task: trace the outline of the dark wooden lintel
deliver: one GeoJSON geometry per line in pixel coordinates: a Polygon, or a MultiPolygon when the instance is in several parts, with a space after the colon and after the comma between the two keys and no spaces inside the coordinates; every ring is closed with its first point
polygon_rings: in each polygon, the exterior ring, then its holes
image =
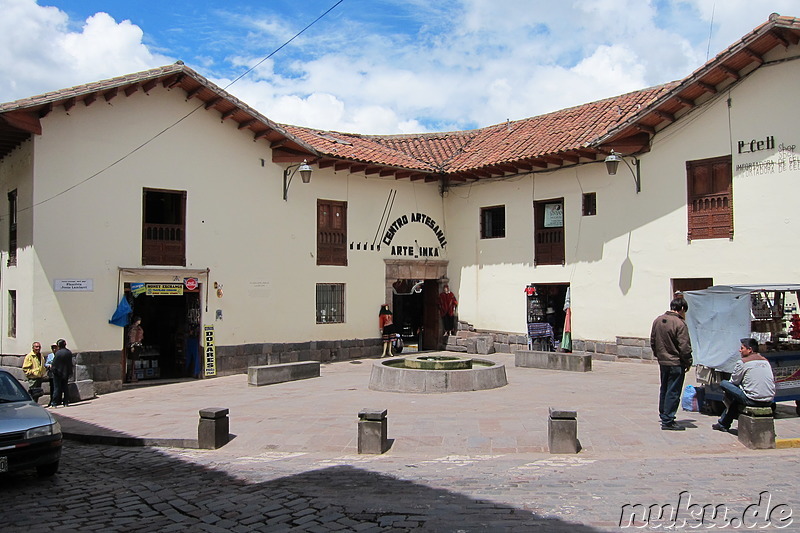
{"type": "Polygon", "coordinates": [[[254,135],[254,141],[256,141],[263,138],[266,138],[272,130],[268,128],[267,129],[257,132],[254,135]]]}
{"type": "Polygon", "coordinates": [[[350,163],[348,162],[338,162],[334,164],[334,170],[337,171],[344,170],[350,167],[350,163]]]}
{"type": "Polygon", "coordinates": [[[97,97],[97,93],[91,93],[87,95],[83,98],[83,102],[86,107],[90,106],[92,104],[96,101],[97,97]]]}
{"type": "Polygon", "coordinates": [[[678,95],[673,96],[677,102],[684,106],[689,107],[693,107],[697,104],[692,100],[678,95]]]}
{"type": "Polygon", "coordinates": [[[239,123],[238,129],[240,130],[245,129],[249,127],[258,122],[255,118],[250,120],[239,123]]]}
{"type": "Polygon", "coordinates": [[[118,95],[118,88],[115,87],[103,93],[104,98],[106,102],[109,102],[118,95]]]}
{"type": "Polygon", "coordinates": [[[395,169],[388,169],[384,168],[379,172],[379,176],[383,177],[390,176],[395,174],[395,169]]]}
{"type": "Polygon", "coordinates": [[[3,121],[15,128],[25,132],[40,135],[42,134],[42,130],[41,123],[38,116],[32,113],[21,111],[10,111],[5,113],[0,114],[0,121],[3,121]]]}
{"type": "Polygon", "coordinates": [[[64,101],[62,105],[67,112],[69,111],[74,107],[76,103],[76,99],[73,97],[64,101]]]}
{"type": "Polygon", "coordinates": [[[349,170],[352,174],[353,173],[359,172],[366,169],[368,165],[364,164],[354,164],[350,166],[349,170]]]}
{"type": "Polygon", "coordinates": [[[128,86],[124,89],[124,92],[126,96],[130,96],[136,92],[137,92],[139,88],[139,84],[135,83],[128,86]]]}
{"type": "Polygon", "coordinates": [[[374,166],[369,166],[371,167],[367,167],[364,171],[364,174],[367,175],[378,174],[382,169],[382,167],[374,166]]]}
{"type": "Polygon", "coordinates": [[[655,135],[656,131],[654,127],[647,125],[639,123],[635,123],[633,126],[637,129],[641,131],[645,132],[651,135],[655,135]]]}
{"type": "Polygon", "coordinates": [[[270,143],[270,147],[273,149],[281,148],[289,142],[289,139],[285,138],[281,138],[280,140],[274,141],[270,143]]]}
{"type": "Polygon", "coordinates": [[[187,91],[186,99],[187,101],[192,99],[192,98],[196,96],[203,90],[204,86],[201,85],[194,89],[188,92],[187,91]]]}

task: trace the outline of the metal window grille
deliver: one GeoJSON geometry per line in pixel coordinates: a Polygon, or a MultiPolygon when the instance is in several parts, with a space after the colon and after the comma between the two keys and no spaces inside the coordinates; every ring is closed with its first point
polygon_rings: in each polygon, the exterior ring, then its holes
{"type": "Polygon", "coordinates": [[[345,284],[316,284],[316,323],[345,323],[345,284]]]}

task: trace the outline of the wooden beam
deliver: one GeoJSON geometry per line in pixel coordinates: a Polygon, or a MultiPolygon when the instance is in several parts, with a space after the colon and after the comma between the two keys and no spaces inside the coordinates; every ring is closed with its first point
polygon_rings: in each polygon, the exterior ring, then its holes
{"type": "Polygon", "coordinates": [[[413,174],[411,171],[402,170],[398,170],[395,174],[395,178],[397,179],[401,179],[409,177],[413,174]]]}
{"type": "Polygon", "coordinates": [[[326,159],[321,161],[318,164],[318,168],[322,169],[323,168],[328,168],[334,166],[335,160],[330,159],[326,159]]]}
{"type": "Polygon", "coordinates": [[[364,171],[364,174],[367,175],[378,174],[382,169],[382,167],[374,166],[369,166],[371,167],[367,167],[364,171]]]}
{"type": "Polygon", "coordinates": [[[560,166],[563,164],[563,159],[555,157],[549,156],[542,156],[539,158],[548,163],[560,166]]]}
{"type": "Polygon", "coordinates": [[[410,181],[417,181],[424,180],[425,182],[434,181],[438,181],[437,177],[426,174],[420,173],[412,173],[409,177],[410,181]]]}
{"type": "Polygon", "coordinates": [[[40,118],[44,118],[48,115],[49,115],[53,108],[53,104],[52,103],[48,103],[41,108],[39,109],[38,116],[40,118]]]}
{"type": "Polygon", "coordinates": [[[266,129],[258,132],[257,131],[254,135],[254,141],[256,141],[263,138],[266,138],[272,130],[269,128],[266,129]]]}
{"type": "Polygon", "coordinates": [[[574,163],[578,163],[580,158],[576,155],[571,154],[567,152],[561,152],[558,156],[567,161],[574,163]]]}
{"type": "Polygon", "coordinates": [[[258,122],[255,118],[250,120],[239,123],[238,129],[240,130],[245,129],[249,127],[258,122]]]}
{"type": "Polygon", "coordinates": [[[351,166],[349,162],[338,162],[334,164],[334,171],[338,171],[347,169],[351,166]]]}
{"type": "Polygon", "coordinates": [[[153,79],[150,80],[142,84],[142,88],[145,93],[149,93],[157,84],[157,80],[153,79]]]}
{"type": "Polygon", "coordinates": [[[674,115],[670,113],[656,109],[652,112],[662,119],[667,121],[671,123],[676,121],[674,120],[676,120],[674,115]]]}
{"type": "Polygon", "coordinates": [[[525,159],[534,167],[544,169],[548,168],[548,163],[538,158],[534,159],[525,159]]]}
{"type": "Polygon", "coordinates": [[[201,85],[196,88],[188,92],[187,91],[186,99],[187,101],[198,95],[203,89],[204,87],[201,85]]]}
{"type": "Polygon", "coordinates": [[[529,171],[533,170],[533,166],[529,163],[517,161],[513,163],[515,164],[514,165],[520,169],[525,171],[529,171]]]}
{"type": "Polygon", "coordinates": [[[207,110],[213,107],[218,103],[224,99],[221,97],[216,97],[207,101],[205,105],[205,109],[207,110]]]}
{"type": "MultiPolygon", "coordinates": [[[[452,183],[452,182],[456,182],[463,183],[467,181],[467,176],[470,174],[466,173],[458,173],[460,174],[456,174],[448,176],[448,181],[452,183]]],[[[478,178],[473,178],[476,179],[478,178]]]]}
{"type": "Polygon", "coordinates": [[[270,148],[275,149],[280,148],[287,144],[289,141],[289,139],[284,137],[285,138],[279,139],[281,140],[271,142],[270,144],[270,148]]]}
{"type": "Polygon", "coordinates": [[[633,126],[637,129],[641,131],[645,132],[651,135],[655,135],[656,131],[654,127],[648,125],[637,123],[636,122],[633,126]]]}
{"type": "Polygon", "coordinates": [[[184,77],[183,72],[174,76],[166,78],[163,82],[163,86],[170,89],[181,83],[184,77]]]}
{"type": "Polygon", "coordinates": [[[673,96],[677,102],[686,107],[695,107],[696,105],[695,101],[692,100],[678,95],[673,96]]]}
{"type": "Polygon", "coordinates": [[[395,174],[397,170],[393,169],[388,169],[384,168],[379,172],[379,176],[382,177],[390,176],[395,174]]]}
{"type": "Polygon", "coordinates": [[[97,93],[92,93],[87,95],[83,98],[83,102],[86,107],[88,107],[97,100],[97,93]]]}
{"type": "Polygon", "coordinates": [[[764,60],[762,56],[751,49],[746,47],[742,50],[760,65],[764,65],[764,60]]]}
{"type": "Polygon", "coordinates": [[[488,178],[492,177],[492,174],[488,171],[484,169],[470,169],[470,171],[469,172],[473,174],[481,177],[488,178]]]}
{"type": "Polygon", "coordinates": [[[109,102],[118,95],[118,88],[115,87],[103,93],[104,98],[106,102],[109,102]]]}
{"type": "Polygon", "coordinates": [[[135,83],[126,87],[124,90],[125,95],[128,97],[137,92],[140,86],[139,83],[135,83]]]}
{"type": "Polygon", "coordinates": [[[354,164],[350,166],[349,171],[352,173],[360,172],[360,171],[364,170],[369,166],[365,164],[354,164]]]}
{"type": "Polygon", "coordinates": [[[782,43],[784,47],[786,47],[790,46],[790,42],[779,32],[774,28],[769,32],[771,36],[772,36],[777,40],[782,43]]]}
{"type": "Polygon", "coordinates": [[[514,173],[515,174],[519,172],[519,169],[515,166],[511,164],[503,163],[501,164],[497,164],[493,166],[496,168],[502,170],[506,172],[514,173]]]}
{"type": "Polygon", "coordinates": [[[735,80],[739,80],[741,77],[739,73],[739,72],[734,69],[721,64],[717,66],[723,73],[735,80]]]}
{"type": "Polygon", "coordinates": [[[40,135],[42,134],[42,127],[38,116],[24,111],[10,111],[0,115],[0,119],[4,121],[8,124],[17,129],[25,132],[40,135]]]}
{"type": "Polygon", "coordinates": [[[76,99],[73,97],[64,101],[62,105],[63,105],[64,109],[68,112],[74,107],[76,103],[76,99]]]}
{"type": "Polygon", "coordinates": [[[711,94],[715,94],[718,92],[715,86],[712,85],[705,82],[699,81],[697,81],[697,85],[706,92],[707,92],[711,94]]]}
{"type": "Polygon", "coordinates": [[[586,159],[595,160],[596,160],[598,155],[597,152],[595,152],[587,150],[577,149],[579,150],[575,150],[580,156],[586,159]]]}
{"type": "Polygon", "coordinates": [[[305,160],[307,160],[314,157],[309,154],[297,154],[289,153],[278,151],[273,151],[272,161],[275,163],[301,163],[305,160]]]}
{"type": "Polygon", "coordinates": [[[236,107],[226,112],[221,115],[221,120],[224,121],[229,118],[233,117],[239,110],[239,109],[240,108],[236,107]]]}

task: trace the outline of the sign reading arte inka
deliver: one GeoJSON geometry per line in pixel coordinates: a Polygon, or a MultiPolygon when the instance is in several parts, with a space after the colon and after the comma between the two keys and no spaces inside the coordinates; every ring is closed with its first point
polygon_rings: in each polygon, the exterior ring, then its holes
{"type": "Polygon", "coordinates": [[[204,350],[204,372],[205,376],[212,376],[216,375],[216,361],[215,346],[214,325],[205,325],[203,328],[204,350]]]}

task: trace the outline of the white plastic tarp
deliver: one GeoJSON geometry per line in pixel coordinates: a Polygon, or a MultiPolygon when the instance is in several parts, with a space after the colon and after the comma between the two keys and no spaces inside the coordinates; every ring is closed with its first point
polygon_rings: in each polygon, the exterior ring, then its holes
{"type": "Polygon", "coordinates": [[[726,286],[715,286],[708,289],[684,292],[684,296],[689,306],[686,316],[686,320],[692,344],[694,364],[699,364],[725,372],[732,372],[735,364],[739,359],[740,339],[749,337],[751,333],[751,301],[749,288],[726,286]]]}

